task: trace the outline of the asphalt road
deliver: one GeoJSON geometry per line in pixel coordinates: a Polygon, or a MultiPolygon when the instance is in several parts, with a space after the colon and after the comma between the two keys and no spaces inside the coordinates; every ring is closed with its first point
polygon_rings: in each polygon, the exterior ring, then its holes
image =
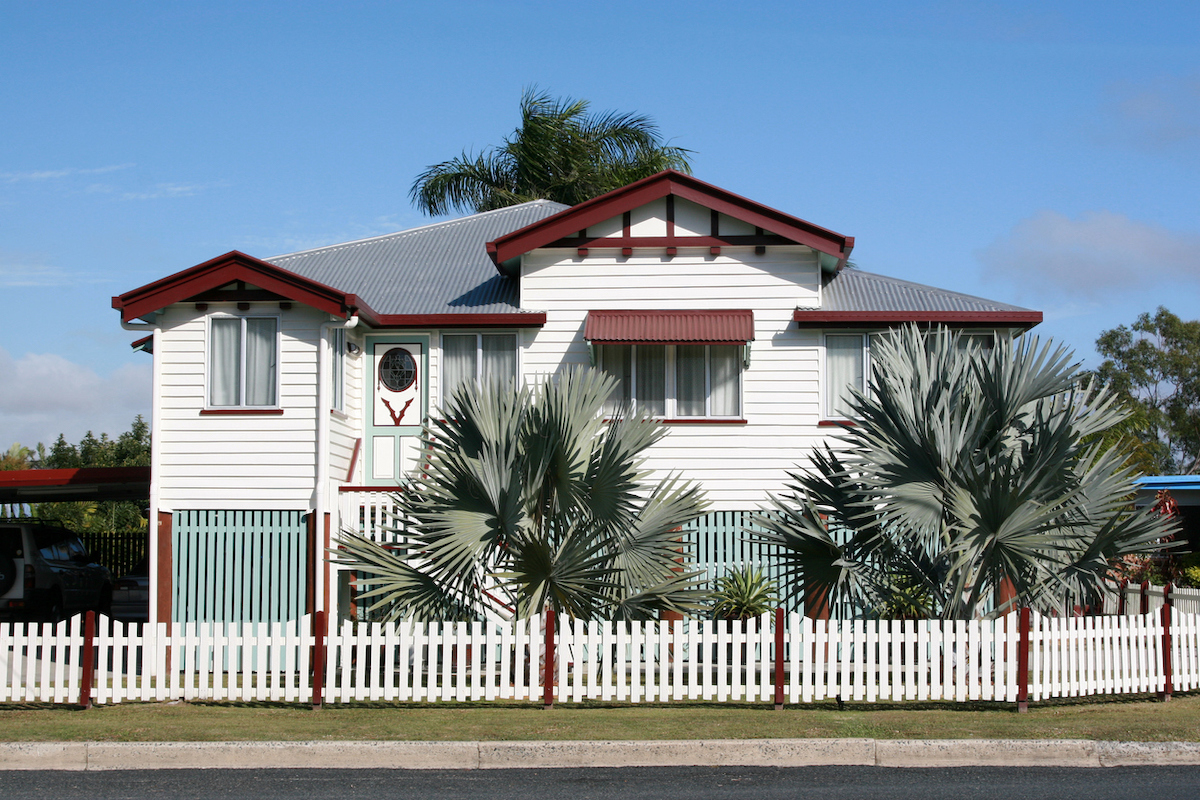
{"type": "Polygon", "coordinates": [[[1178,767],[1046,768],[923,768],[895,769],[872,767],[745,768],[678,767],[674,768],[479,770],[173,770],[89,772],[0,772],[0,798],[29,798],[61,800],[111,798],[333,798],[339,800],[399,798],[426,800],[532,800],[536,798],[568,798],[572,800],[726,799],[769,800],[788,798],[903,800],[1079,800],[1200,798],[1200,766],[1178,767]]]}

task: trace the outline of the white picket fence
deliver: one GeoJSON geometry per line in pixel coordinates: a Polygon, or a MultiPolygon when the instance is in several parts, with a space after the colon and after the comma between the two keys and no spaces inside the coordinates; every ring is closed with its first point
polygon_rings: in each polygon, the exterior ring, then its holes
{"type": "MultiPolygon", "coordinates": [[[[327,703],[367,702],[541,701],[545,693],[545,631],[542,617],[506,622],[335,623],[319,637],[309,616],[289,623],[192,623],[128,625],[99,618],[93,642],[92,703],[168,700],[311,702],[317,693],[327,703]]],[[[791,704],[840,698],[845,701],[1018,701],[1018,615],[994,620],[950,621],[813,620],[794,614],[783,618],[782,700],[791,704]]],[[[776,696],[777,633],[773,614],[743,624],[695,620],[638,622],[560,620],[553,639],[552,696],[557,702],[771,702],[776,696]]],[[[1162,614],[1118,617],[1030,617],[1028,700],[1106,694],[1162,692],[1165,687],[1162,614]]],[[[84,636],[82,617],[56,624],[0,624],[0,702],[77,703],[83,687],[84,636]]],[[[1200,616],[1173,610],[1171,628],[1172,681],[1175,692],[1200,688],[1200,616]]]]}

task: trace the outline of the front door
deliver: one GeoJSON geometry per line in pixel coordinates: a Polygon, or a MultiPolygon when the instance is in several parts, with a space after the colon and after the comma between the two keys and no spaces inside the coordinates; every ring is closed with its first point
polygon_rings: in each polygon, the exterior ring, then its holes
{"type": "Polygon", "coordinates": [[[413,458],[419,446],[419,438],[428,410],[428,336],[379,336],[366,338],[370,368],[366,374],[366,400],[365,439],[367,447],[366,476],[368,485],[396,486],[401,482],[405,463],[413,458]]]}

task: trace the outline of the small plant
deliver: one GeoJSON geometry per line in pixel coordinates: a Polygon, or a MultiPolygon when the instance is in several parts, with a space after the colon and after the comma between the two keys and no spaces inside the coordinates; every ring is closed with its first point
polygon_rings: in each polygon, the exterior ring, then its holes
{"type": "Polygon", "coordinates": [[[740,567],[718,580],[718,590],[713,594],[714,602],[713,610],[715,618],[733,620],[744,620],[757,617],[779,605],[774,582],[766,578],[760,568],[748,564],[740,567]]]}

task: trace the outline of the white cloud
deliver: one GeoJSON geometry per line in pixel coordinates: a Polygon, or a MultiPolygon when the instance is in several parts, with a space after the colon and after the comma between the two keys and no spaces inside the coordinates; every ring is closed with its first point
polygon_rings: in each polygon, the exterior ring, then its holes
{"type": "Polygon", "coordinates": [[[1011,231],[977,253],[989,277],[1007,279],[1022,285],[1067,290],[1075,297],[1093,297],[1129,290],[1133,284],[1159,283],[1170,280],[1194,283],[1200,280],[1200,234],[1172,230],[1107,211],[1087,212],[1075,220],[1055,211],[1044,210],[1017,223],[1011,231]]]}
{"type": "Polygon", "coordinates": [[[221,181],[205,183],[190,184],[170,183],[161,183],[148,190],[137,192],[127,192],[122,195],[123,199],[132,200],[147,200],[182,197],[189,197],[212,188],[223,188],[229,186],[229,182],[221,181]]]}
{"type": "Polygon", "coordinates": [[[51,170],[40,170],[20,172],[0,172],[0,182],[6,183],[37,182],[87,175],[105,174],[134,167],[134,163],[128,163],[94,168],[67,168],[51,170]]]}
{"type": "Polygon", "coordinates": [[[1107,87],[1106,113],[1115,127],[1116,137],[1139,148],[1157,152],[1176,149],[1200,139],[1200,75],[1187,76],[1164,76],[1145,82],[1120,81],[1107,87]]]}
{"type": "Polygon", "coordinates": [[[46,264],[39,256],[0,252],[0,287],[47,287],[77,285],[81,283],[104,283],[112,281],[112,277],[100,274],[68,271],[46,264]]]}
{"type": "Polygon", "coordinates": [[[149,417],[152,369],[148,357],[145,364],[125,364],[106,376],[99,375],[92,369],[56,354],[27,354],[17,359],[0,348],[0,408],[0,450],[16,441],[33,448],[40,441],[50,446],[61,432],[69,441],[77,442],[89,429],[99,436],[102,432],[114,437],[126,431],[137,414],[149,417]]]}

